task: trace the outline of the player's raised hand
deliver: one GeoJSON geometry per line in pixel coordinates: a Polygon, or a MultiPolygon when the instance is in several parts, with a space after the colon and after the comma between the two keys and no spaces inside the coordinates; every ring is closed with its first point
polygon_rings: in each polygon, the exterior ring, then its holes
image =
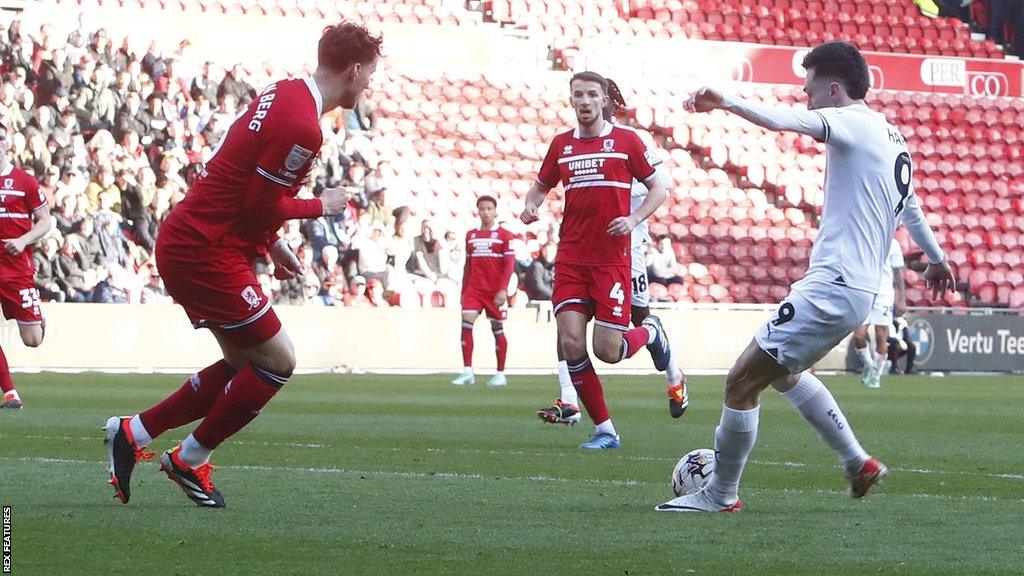
{"type": "Polygon", "coordinates": [[[323,216],[332,216],[340,213],[345,210],[350,198],[357,190],[352,187],[340,186],[333,188],[328,188],[322,191],[320,198],[323,205],[323,216]]]}
{"type": "Polygon", "coordinates": [[[926,281],[926,287],[932,291],[932,298],[935,299],[947,291],[954,291],[956,284],[955,276],[949,264],[945,259],[941,262],[936,264],[930,263],[925,270],[923,275],[926,281]]]}
{"type": "Polygon", "coordinates": [[[26,244],[17,238],[12,239],[4,240],[4,250],[8,253],[16,256],[20,254],[24,251],[26,244]]]}
{"type": "Polygon", "coordinates": [[[612,236],[620,236],[629,235],[637,225],[637,223],[632,216],[614,218],[611,222],[607,230],[607,233],[612,236]]]}
{"type": "Polygon", "coordinates": [[[520,220],[525,224],[530,224],[539,220],[538,207],[527,204],[520,216],[520,220]]]}
{"type": "Polygon", "coordinates": [[[275,265],[275,269],[274,274],[277,279],[282,280],[291,279],[304,272],[302,263],[284,240],[279,240],[271,246],[269,253],[275,265]]]}
{"type": "Polygon", "coordinates": [[[724,99],[722,93],[707,87],[703,87],[694,92],[684,104],[684,108],[691,112],[707,112],[722,107],[724,99]]]}

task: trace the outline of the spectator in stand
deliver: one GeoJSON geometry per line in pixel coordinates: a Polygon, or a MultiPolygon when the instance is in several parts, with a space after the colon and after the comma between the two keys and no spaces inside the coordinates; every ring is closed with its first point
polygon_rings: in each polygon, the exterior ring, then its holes
{"type": "Polygon", "coordinates": [[[123,104],[118,111],[115,117],[114,130],[115,135],[120,141],[126,133],[131,132],[139,135],[148,133],[149,126],[143,119],[142,98],[138,92],[132,91],[127,93],[123,104]]]}
{"type": "Polygon", "coordinates": [[[100,208],[100,195],[113,195],[119,198],[120,193],[115,184],[116,178],[110,165],[108,164],[101,164],[96,169],[90,182],[86,187],[85,191],[85,195],[88,200],[90,210],[94,212],[100,208]]]}
{"type": "Polygon", "coordinates": [[[16,157],[15,162],[25,170],[30,173],[38,177],[45,173],[51,164],[51,155],[46,145],[46,141],[42,133],[37,130],[29,127],[26,131],[28,135],[26,141],[25,149],[16,157]]]}
{"type": "Polygon", "coordinates": [[[144,145],[162,145],[166,139],[169,121],[164,108],[164,95],[158,92],[153,92],[146,98],[146,107],[136,116],[144,127],[141,140],[144,145]]]}
{"type": "Polygon", "coordinates": [[[87,302],[91,301],[94,282],[89,281],[95,278],[95,272],[84,270],[79,261],[80,238],[74,234],[64,235],[63,243],[56,259],[56,282],[64,294],[63,302],[87,302]]]}
{"type": "Polygon", "coordinates": [[[56,48],[44,55],[41,62],[37,87],[38,100],[41,105],[52,105],[56,99],[59,91],[63,91],[66,95],[73,85],[73,72],[64,49],[56,48]]]}
{"type": "Polygon", "coordinates": [[[164,287],[158,271],[154,265],[149,265],[144,267],[139,271],[144,274],[146,280],[141,289],[140,300],[140,304],[172,304],[173,300],[168,294],[164,287]]]}
{"type": "Polygon", "coordinates": [[[8,127],[17,133],[24,129],[28,124],[30,116],[24,112],[14,95],[14,87],[8,82],[4,82],[0,87],[0,119],[4,120],[8,127]]]}
{"type": "Polygon", "coordinates": [[[223,95],[230,95],[239,106],[244,107],[252,100],[255,95],[255,91],[252,86],[245,81],[246,73],[244,68],[241,64],[237,64],[229,70],[228,70],[218,88],[217,96],[219,101],[223,95]]]}
{"type": "Polygon", "coordinates": [[[986,34],[993,42],[1006,46],[1006,51],[1017,56],[1024,55],[1024,0],[988,0],[988,27],[986,34]],[[1009,43],[1010,39],[1006,34],[1007,27],[1011,30],[1014,42],[1011,46],[1009,43]]]}
{"type": "Polygon", "coordinates": [[[337,247],[329,244],[322,247],[320,254],[320,259],[314,267],[314,270],[321,285],[324,293],[332,293],[338,290],[344,292],[347,288],[344,271],[339,263],[339,252],[337,247]]]}
{"type": "Polygon", "coordinates": [[[367,281],[362,275],[357,275],[352,278],[349,291],[345,295],[343,301],[343,305],[347,307],[364,308],[373,307],[366,293],[367,289],[367,281]]]}
{"type": "Polygon", "coordinates": [[[374,224],[365,232],[361,232],[354,241],[353,247],[358,251],[357,267],[358,273],[368,280],[375,280],[385,283],[388,275],[387,266],[388,255],[384,245],[384,237],[383,228],[378,224],[374,224]]]}
{"type": "Polygon", "coordinates": [[[457,285],[461,286],[466,257],[463,244],[454,231],[449,230],[445,233],[442,245],[440,258],[442,263],[442,269],[446,269],[446,276],[450,279],[457,285]]]}
{"type": "Polygon", "coordinates": [[[367,281],[367,297],[371,306],[371,307],[384,308],[390,307],[390,303],[384,299],[384,286],[379,279],[373,278],[367,281]]]}
{"type": "Polygon", "coordinates": [[[651,248],[648,254],[648,275],[650,281],[667,285],[674,284],[681,284],[683,271],[676,258],[670,237],[664,236],[659,241],[656,246],[651,248]]]}
{"type": "Polygon", "coordinates": [[[541,247],[540,253],[527,268],[524,275],[524,289],[529,300],[547,301],[551,300],[553,290],[554,270],[554,259],[557,249],[555,244],[547,243],[541,247]]]}
{"type": "Polygon", "coordinates": [[[367,102],[365,98],[360,98],[357,102],[355,107],[346,113],[345,129],[349,136],[353,136],[357,135],[372,138],[377,129],[376,115],[371,105],[367,102]]]}
{"type": "Polygon", "coordinates": [[[117,100],[113,92],[110,88],[110,69],[104,65],[96,67],[92,73],[87,85],[82,88],[75,100],[74,108],[83,131],[90,133],[102,129],[112,129],[117,111],[117,100]]]}
{"type": "Polygon", "coordinates": [[[189,91],[192,98],[196,99],[202,96],[208,101],[212,102],[217,100],[219,84],[214,77],[215,64],[207,60],[203,65],[200,73],[195,76],[192,80],[189,91]]]}
{"type": "Polygon", "coordinates": [[[93,291],[93,302],[98,303],[127,303],[129,300],[127,274],[124,268],[118,265],[114,265],[109,268],[99,268],[98,273],[99,281],[93,291]]]}
{"type": "Polygon", "coordinates": [[[120,229],[121,217],[113,212],[101,215],[98,230],[98,236],[101,249],[99,257],[101,264],[113,270],[115,266],[123,268],[129,266],[132,262],[129,253],[128,243],[122,234],[120,229]]]}
{"type": "Polygon", "coordinates": [[[33,260],[35,268],[35,286],[43,300],[50,300],[63,301],[65,295],[57,282],[56,260],[60,245],[56,235],[51,234],[39,242],[43,249],[34,251],[33,260]]]}

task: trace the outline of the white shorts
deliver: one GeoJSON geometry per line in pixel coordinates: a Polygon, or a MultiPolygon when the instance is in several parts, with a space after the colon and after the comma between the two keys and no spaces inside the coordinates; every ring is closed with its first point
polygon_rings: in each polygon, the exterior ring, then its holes
{"type": "Polygon", "coordinates": [[[645,258],[645,245],[634,245],[631,250],[631,279],[632,287],[631,306],[645,308],[649,306],[649,296],[647,270],[645,258]]]}
{"type": "Polygon", "coordinates": [[[894,311],[892,302],[885,304],[876,302],[872,308],[863,324],[874,326],[888,326],[892,324],[894,316],[894,311]]]}
{"type": "Polygon", "coordinates": [[[834,284],[826,280],[805,278],[793,285],[790,294],[780,303],[779,307],[755,335],[755,340],[760,348],[773,357],[794,375],[810,367],[826,355],[866,318],[873,304],[876,295],[867,292],[834,284]]]}

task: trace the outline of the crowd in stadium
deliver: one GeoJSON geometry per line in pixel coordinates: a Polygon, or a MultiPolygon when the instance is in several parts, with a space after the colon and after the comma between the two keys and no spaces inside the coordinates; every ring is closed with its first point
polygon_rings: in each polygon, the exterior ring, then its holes
{"type": "MultiPolygon", "coordinates": [[[[38,242],[35,256],[37,285],[44,300],[76,302],[168,302],[152,254],[161,221],[180,199],[233,120],[265,84],[288,73],[272,69],[248,70],[239,65],[224,71],[209,61],[197,70],[183,70],[190,44],[184,40],[173,53],[158,52],[153,45],[142,55],[131,51],[126,40],[117,43],[102,28],[91,31],[79,27],[67,39],[56,37],[48,25],[30,33],[16,21],[2,33],[0,116],[14,132],[12,149],[15,163],[39,179],[56,222],[52,232],[38,242]]],[[[458,291],[464,260],[462,237],[452,231],[438,230],[430,221],[412,221],[410,208],[387,203],[388,167],[386,161],[370,166],[363,152],[375,134],[375,115],[369,102],[349,112],[325,116],[322,126],[326,141],[305,193],[315,193],[326,187],[345,185],[358,189],[345,215],[302,222],[288,221],[282,234],[309,270],[304,277],[281,282],[274,277],[272,263],[257,263],[258,277],[279,303],[303,303],[368,307],[439,305],[458,291]]]]}
{"type": "MultiPolygon", "coordinates": [[[[180,199],[231,123],[261,87],[282,76],[303,72],[235,66],[225,70],[210,61],[193,70],[187,64],[200,61],[186,39],[171,51],[159,51],[154,44],[142,53],[130,49],[127,39],[112,39],[105,30],[82,23],[68,37],[57,37],[49,26],[25,31],[17,20],[0,32],[0,117],[13,131],[13,161],[39,179],[55,218],[54,230],[36,244],[37,286],[44,300],[76,302],[168,302],[152,252],[161,221],[180,199]]],[[[455,304],[465,259],[462,233],[475,223],[463,222],[460,230],[440,229],[438,223],[420,219],[407,207],[388,203],[388,197],[402,197],[407,191],[388,190],[394,171],[370,152],[377,131],[372,102],[363,102],[354,110],[323,117],[325,142],[305,193],[316,193],[329,186],[348,185],[358,189],[345,215],[286,224],[282,233],[308,270],[305,276],[282,282],[274,277],[272,263],[257,263],[258,278],[278,303],[365,306],[423,306],[455,304]]],[[[556,231],[552,228],[528,246],[519,241],[516,251],[520,300],[549,298],[556,231]]],[[[669,238],[650,248],[651,278],[666,285],[680,282],[686,271],[675,259],[669,238]]],[[[993,37],[1020,27],[1020,15],[1002,12],[1003,3],[991,3],[993,37]]]]}

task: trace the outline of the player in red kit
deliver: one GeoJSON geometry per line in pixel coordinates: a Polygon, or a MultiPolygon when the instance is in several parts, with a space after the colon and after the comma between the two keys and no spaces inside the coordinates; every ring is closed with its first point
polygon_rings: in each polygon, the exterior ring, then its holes
{"type": "Polygon", "coordinates": [[[461,343],[463,354],[464,368],[462,374],[453,380],[453,384],[460,386],[473,384],[475,380],[472,368],[473,340],[473,325],[481,311],[486,311],[495,340],[497,362],[497,372],[488,382],[488,386],[499,387],[508,385],[504,373],[507,348],[507,341],[502,327],[507,315],[508,285],[514,269],[514,257],[510,244],[513,234],[495,223],[497,201],[492,196],[481,196],[476,202],[481,223],[480,228],[468,232],[466,239],[466,260],[461,299],[462,313],[461,343]]]}
{"type": "Polygon", "coordinates": [[[198,506],[225,507],[225,501],[210,479],[210,452],[250,422],[290,378],[296,363],[293,346],[253,273],[252,262],[257,255],[269,253],[281,278],[303,273],[301,262],[275,233],[285,220],[338,214],[347,206],[348,194],[344,188],[326,189],[318,199],[295,199],[322,144],[320,116],[338,107],[352,108],[368,84],[376,67],[382,40],[354,23],[326,27],[318,44],[318,67],[311,77],[276,82],[265,89],[232,125],[183,201],[178,204],[161,227],[155,253],[168,293],[182,306],[195,328],[210,328],[224,354],[222,359],[197,373],[163,401],[133,417],[111,418],[106,426],[110,473],[116,497],[127,503],[130,497],[130,478],[136,461],[156,455],[143,449],[163,432],[202,419],[200,425],[181,443],[160,457],[161,468],[198,506]]]}
{"type": "MultiPolygon", "coordinates": [[[[40,309],[39,295],[34,282],[35,269],[32,258],[31,246],[51,229],[51,219],[48,205],[35,178],[12,164],[9,158],[11,142],[8,128],[0,123],[0,240],[3,244],[0,254],[0,304],[5,318],[17,320],[21,339],[26,346],[36,347],[41,344],[44,334],[44,323],[40,309]]],[[[0,409],[21,409],[22,402],[12,380],[6,355],[0,348],[0,389],[3,393],[0,409]]]]}
{"type": "Polygon", "coordinates": [[[595,321],[592,343],[595,354],[604,362],[615,363],[631,356],[649,343],[656,368],[663,372],[671,361],[667,338],[656,315],[647,316],[640,326],[629,330],[631,290],[631,231],[650,216],[668,195],[646,153],[646,146],[635,131],[606,122],[601,113],[609,103],[607,80],[594,72],[580,72],[570,80],[570,100],[579,124],[577,128],[557,135],[551,143],[536,180],[528,194],[521,218],[526,225],[538,220],[538,210],[550,189],[561,182],[566,195],[555,267],[553,302],[558,330],[559,353],[567,360],[571,381],[597,430],[580,448],[600,450],[619,447],[620,441],[610,418],[599,379],[592,366],[587,352],[586,327],[592,316],[595,321]],[[631,210],[630,199],[633,179],[643,182],[650,192],[636,210],[631,210]]]}

